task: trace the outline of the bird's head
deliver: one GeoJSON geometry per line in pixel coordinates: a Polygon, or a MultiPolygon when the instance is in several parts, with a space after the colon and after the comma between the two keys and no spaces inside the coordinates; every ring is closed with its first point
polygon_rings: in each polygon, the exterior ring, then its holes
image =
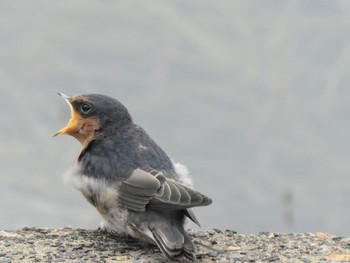
{"type": "Polygon", "coordinates": [[[76,138],[81,144],[86,145],[98,135],[103,133],[105,135],[116,133],[120,129],[133,122],[126,108],[117,100],[108,96],[97,94],[80,95],[69,97],[61,93],[57,93],[64,98],[69,105],[71,110],[71,118],[66,127],[58,131],[54,136],[62,134],[70,135],[76,138]]]}

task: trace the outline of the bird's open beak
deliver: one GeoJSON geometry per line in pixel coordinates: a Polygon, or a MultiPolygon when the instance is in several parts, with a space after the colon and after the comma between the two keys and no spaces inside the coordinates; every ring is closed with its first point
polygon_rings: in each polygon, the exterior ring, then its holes
{"type": "Polygon", "coordinates": [[[60,130],[53,135],[54,137],[61,134],[71,134],[72,132],[72,127],[75,126],[75,119],[74,110],[71,104],[70,99],[72,99],[68,96],[62,93],[58,93],[61,97],[65,99],[65,100],[68,104],[70,106],[71,112],[71,118],[67,126],[64,128],[60,130]]]}
{"type": "Polygon", "coordinates": [[[58,92],[58,96],[59,95],[65,99],[66,100],[70,99],[70,97],[62,93],[58,92]]]}

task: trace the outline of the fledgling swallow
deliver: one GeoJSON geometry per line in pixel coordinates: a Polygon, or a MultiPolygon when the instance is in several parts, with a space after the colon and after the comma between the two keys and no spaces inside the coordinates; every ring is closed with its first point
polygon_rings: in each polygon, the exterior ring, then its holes
{"type": "Polygon", "coordinates": [[[58,93],[70,104],[71,118],[67,126],[59,131],[54,135],[65,134],[75,137],[82,145],[82,150],[78,158],[78,168],[74,173],[73,178],[75,186],[98,211],[103,216],[103,228],[108,231],[115,231],[156,244],[167,258],[171,260],[180,260],[183,256],[191,260],[195,261],[195,246],[184,230],[184,225],[187,217],[199,225],[198,221],[191,209],[192,207],[209,205],[213,201],[204,195],[192,189],[189,178],[183,173],[178,165],[174,164],[164,151],[156,144],[142,128],[134,123],[127,109],[120,102],[113,98],[100,94],[79,95],[71,97],[58,93]]]}

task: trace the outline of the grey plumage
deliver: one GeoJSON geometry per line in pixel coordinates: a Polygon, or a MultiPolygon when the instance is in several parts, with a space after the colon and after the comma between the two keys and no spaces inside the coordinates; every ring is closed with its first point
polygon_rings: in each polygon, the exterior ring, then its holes
{"type": "Polygon", "coordinates": [[[209,199],[205,196],[185,186],[178,183],[174,179],[169,179],[162,174],[164,173],[154,170],[146,171],[139,169],[134,170],[128,179],[123,181],[119,189],[120,197],[119,195],[120,204],[135,212],[143,212],[147,209],[160,210],[178,210],[185,209],[196,206],[204,205],[210,203],[209,199]]]}
{"type": "Polygon", "coordinates": [[[211,199],[183,184],[180,176],[176,171],[172,162],[167,155],[147,134],[142,128],[134,124],[126,108],[116,100],[106,96],[96,95],[83,95],[71,98],[72,110],[79,111],[83,103],[88,103],[92,106],[87,116],[82,118],[95,118],[100,127],[94,131],[93,139],[86,144],[78,159],[79,171],[74,175],[78,182],[76,186],[84,195],[90,203],[94,205],[104,218],[106,228],[131,235],[135,237],[156,243],[166,257],[171,260],[178,260],[183,256],[195,261],[195,246],[184,230],[185,216],[199,224],[190,207],[210,205],[211,199]]]}

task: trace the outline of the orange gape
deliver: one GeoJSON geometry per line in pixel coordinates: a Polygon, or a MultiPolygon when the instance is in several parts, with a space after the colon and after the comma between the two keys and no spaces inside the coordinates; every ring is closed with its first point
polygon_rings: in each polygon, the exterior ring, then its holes
{"type": "Polygon", "coordinates": [[[70,135],[74,137],[84,146],[85,146],[94,138],[96,130],[100,129],[99,121],[95,118],[92,117],[88,118],[84,118],[78,113],[80,112],[75,111],[71,105],[70,104],[71,112],[71,118],[68,123],[66,127],[58,131],[54,136],[61,134],[65,134],[70,135]]]}

